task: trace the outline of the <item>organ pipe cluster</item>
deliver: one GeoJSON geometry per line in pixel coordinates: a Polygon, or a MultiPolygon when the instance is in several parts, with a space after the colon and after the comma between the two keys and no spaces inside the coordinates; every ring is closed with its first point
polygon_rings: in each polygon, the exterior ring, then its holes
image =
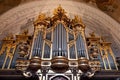
{"type": "Polygon", "coordinates": [[[42,12],[34,22],[34,30],[33,35],[29,35],[27,30],[23,31],[24,32],[20,34],[15,37],[12,36],[14,35],[10,35],[5,38],[1,41],[0,60],[0,68],[3,69],[15,69],[25,71],[30,71],[34,73],[37,71],[40,72],[41,76],[47,76],[47,74],[54,73],[69,73],[69,71],[71,75],[74,74],[74,76],[79,76],[80,72],[88,74],[88,71],[90,74],[88,75],[92,75],[92,72],[103,70],[118,70],[115,58],[111,48],[111,43],[109,42],[104,41],[101,37],[96,37],[94,33],[91,33],[90,36],[86,37],[85,34],[85,26],[82,21],[80,17],[76,16],[72,19],[69,18],[66,14],[65,10],[60,6],[54,10],[54,13],[52,17],[48,17],[44,14],[42,12]]]}

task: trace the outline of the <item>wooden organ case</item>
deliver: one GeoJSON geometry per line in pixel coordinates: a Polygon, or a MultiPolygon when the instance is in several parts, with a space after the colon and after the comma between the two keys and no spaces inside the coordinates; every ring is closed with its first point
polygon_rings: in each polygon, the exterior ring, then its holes
{"type": "Polygon", "coordinates": [[[96,37],[94,33],[90,33],[90,37],[85,37],[85,26],[82,21],[78,16],[76,16],[72,19],[68,18],[64,9],[60,6],[54,10],[54,13],[52,17],[48,17],[44,14],[42,12],[34,22],[34,31],[33,35],[29,35],[27,30],[23,31],[24,32],[18,35],[16,35],[15,39],[11,34],[1,41],[0,60],[0,67],[2,70],[7,69],[14,69],[23,71],[30,71],[34,73],[38,72],[39,74],[38,76],[40,80],[80,80],[80,76],[82,73],[86,73],[89,71],[93,71],[93,72],[97,71],[106,70],[118,70],[114,55],[110,46],[112,44],[109,42],[105,42],[102,38],[98,37],[96,37]]]}

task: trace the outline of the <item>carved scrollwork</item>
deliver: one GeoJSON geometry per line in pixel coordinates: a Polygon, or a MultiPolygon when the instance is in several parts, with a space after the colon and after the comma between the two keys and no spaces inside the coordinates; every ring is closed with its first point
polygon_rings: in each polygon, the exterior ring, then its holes
{"type": "Polygon", "coordinates": [[[19,46],[19,51],[20,57],[25,57],[28,53],[29,46],[27,42],[22,42],[19,46]]]}
{"type": "Polygon", "coordinates": [[[45,14],[41,13],[40,14],[36,20],[35,20],[34,24],[35,26],[39,25],[43,25],[47,26],[48,24],[49,17],[48,19],[48,16],[47,18],[45,14]]]}
{"type": "Polygon", "coordinates": [[[80,26],[83,28],[85,28],[84,23],[83,25],[82,19],[77,16],[75,16],[74,19],[73,18],[71,22],[73,27],[80,26]]]}
{"type": "Polygon", "coordinates": [[[67,16],[65,11],[61,6],[60,4],[58,7],[58,8],[55,9],[53,13],[54,15],[51,20],[52,23],[56,22],[57,20],[64,21],[66,24],[70,22],[70,20],[67,16]]]}

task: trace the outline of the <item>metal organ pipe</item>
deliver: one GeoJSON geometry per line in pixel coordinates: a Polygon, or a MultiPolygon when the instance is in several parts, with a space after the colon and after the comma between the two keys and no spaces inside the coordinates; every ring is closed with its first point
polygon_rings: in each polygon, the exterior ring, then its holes
{"type": "Polygon", "coordinates": [[[77,50],[78,56],[79,57],[82,55],[80,54],[81,52],[82,51],[77,49],[81,49],[80,48],[79,40],[80,42],[79,37],[79,35],[76,42],[77,50]]]}
{"type": "Polygon", "coordinates": [[[39,56],[39,44],[41,44],[40,41],[40,31],[38,34],[38,42],[36,50],[37,48],[36,52],[37,50],[37,54],[35,55],[39,56]]]}
{"type": "Polygon", "coordinates": [[[77,47],[78,57],[86,57],[85,52],[85,47],[84,42],[81,35],[78,35],[78,37],[76,43],[77,47]]]}
{"type": "Polygon", "coordinates": [[[41,57],[42,51],[42,46],[43,40],[42,33],[40,31],[40,35],[39,40],[40,38],[39,47],[39,54],[41,57]]]}
{"type": "Polygon", "coordinates": [[[34,43],[34,44],[32,54],[33,57],[35,55],[33,53],[35,53],[35,49],[36,41],[36,37],[33,43],[34,43]]]}
{"type": "MultiPolygon", "coordinates": [[[[61,50],[63,50],[62,47],[63,43],[62,36],[63,36],[62,32],[63,28],[61,24],[60,23],[61,27],[61,31],[60,29],[61,35],[61,50]]],[[[64,51],[61,51],[61,57],[63,52],[64,51]]],[[[64,55],[63,54],[63,56],[64,56],[64,55]]]]}
{"type": "Polygon", "coordinates": [[[53,43],[54,41],[53,46],[53,53],[54,55],[52,56],[68,56],[66,55],[67,51],[67,44],[66,31],[62,23],[59,23],[56,27],[54,31],[54,34],[53,43]]]}
{"type": "Polygon", "coordinates": [[[37,56],[41,57],[42,45],[42,32],[40,31],[39,30],[36,38],[35,38],[33,50],[32,56],[37,56]]]}
{"type": "Polygon", "coordinates": [[[38,45],[39,41],[39,31],[38,34],[36,45],[36,51],[35,56],[38,56],[38,51],[39,43],[38,45]]]}
{"type": "Polygon", "coordinates": [[[7,47],[4,52],[2,52],[4,53],[0,55],[0,62],[1,60],[0,64],[0,68],[2,68],[2,66],[3,66],[6,55],[6,53],[7,47]]]}
{"type": "Polygon", "coordinates": [[[85,48],[85,44],[83,40],[82,36],[80,36],[81,40],[82,49],[83,57],[86,57],[85,48]]]}
{"type": "Polygon", "coordinates": [[[41,57],[42,52],[43,40],[42,32],[40,32],[40,41],[39,46],[40,44],[39,49],[39,54],[41,57]]]}
{"type": "Polygon", "coordinates": [[[35,44],[36,42],[35,49],[35,53],[33,53],[35,57],[36,55],[37,57],[37,47],[38,43],[37,45],[38,41],[39,32],[38,31],[38,35],[36,39],[36,40],[35,44]]]}

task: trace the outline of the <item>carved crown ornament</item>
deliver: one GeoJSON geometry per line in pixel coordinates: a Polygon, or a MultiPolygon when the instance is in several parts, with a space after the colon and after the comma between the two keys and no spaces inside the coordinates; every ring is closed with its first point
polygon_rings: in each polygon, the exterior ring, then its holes
{"type": "Polygon", "coordinates": [[[73,17],[75,18],[71,19],[65,14],[67,13],[61,6],[60,4],[58,7],[54,9],[53,14],[53,16],[51,17],[47,17],[44,13],[40,13],[36,20],[35,19],[34,24],[35,26],[42,25],[46,26],[46,27],[50,25],[51,26],[56,25],[54,24],[58,21],[64,22],[65,25],[70,26],[73,28],[77,27],[75,26],[81,26],[79,27],[85,28],[85,26],[82,21],[82,19],[78,16],[77,15],[73,17]]]}

